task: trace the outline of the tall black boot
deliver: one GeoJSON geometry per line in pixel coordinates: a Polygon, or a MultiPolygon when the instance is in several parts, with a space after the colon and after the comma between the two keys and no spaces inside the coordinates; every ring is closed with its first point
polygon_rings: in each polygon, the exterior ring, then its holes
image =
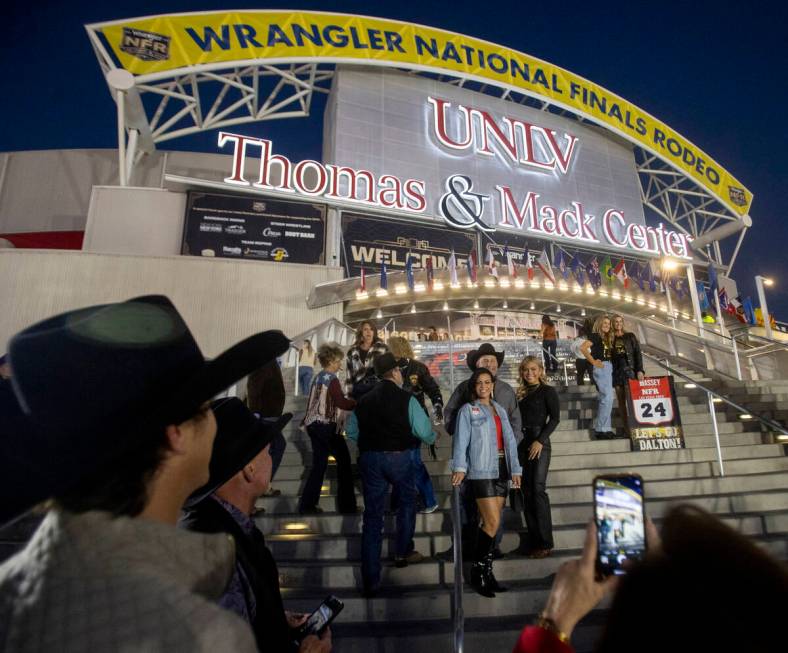
{"type": "Polygon", "coordinates": [[[490,587],[495,593],[500,593],[508,591],[508,588],[499,584],[493,573],[494,553],[495,544],[494,542],[494,538],[491,539],[490,547],[484,557],[485,573],[490,587]]]}
{"type": "Polygon", "coordinates": [[[475,590],[481,595],[490,598],[494,598],[495,594],[491,585],[488,569],[486,562],[487,556],[492,557],[492,549],[494,545],[494,538],[492,538],[481,529],[479,529],[477,539],[475,557],[471,570],[471,578],[470,583],[475,590]]]}

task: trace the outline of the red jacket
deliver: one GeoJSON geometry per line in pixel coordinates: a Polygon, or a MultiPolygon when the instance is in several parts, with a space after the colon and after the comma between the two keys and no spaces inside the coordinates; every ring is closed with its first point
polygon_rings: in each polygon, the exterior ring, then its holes
{"type": "Polygon", "coordinates": [[[512,653],[574,653],[574,649],[570,645],[563,642],[553,633],[543,628],[529,625],[523,629],[512,653]]]}

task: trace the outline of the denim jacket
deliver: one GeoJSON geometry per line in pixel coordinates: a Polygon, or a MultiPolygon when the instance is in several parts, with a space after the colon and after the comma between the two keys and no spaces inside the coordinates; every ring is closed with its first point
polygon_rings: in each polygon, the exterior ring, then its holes
{"type": "MultiPolygon", "coordinates": [[[[499,466],[496,427],[493,414],[489,407],[475,402],[463,405],[458,414],[453,446],[452,472],[465,472],[468,479],[494,479],[499,477],[499,466]]],[[[522,470],[517,453],[517,443],[505,409],[493,400],[493,405],[501,420],[505,454],[510,474],[521,475],[522,470]]]]}

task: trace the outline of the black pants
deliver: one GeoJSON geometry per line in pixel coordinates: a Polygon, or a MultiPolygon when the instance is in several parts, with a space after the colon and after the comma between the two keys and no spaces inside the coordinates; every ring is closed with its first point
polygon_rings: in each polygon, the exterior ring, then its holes
{"type": "Polygon", "coordinates": [[[333,455],[336,461],[338,490],[338,512],[355,512],[356,506],[350,456],[347,446],[343,437],[336,432],[336,424],[324,424],[314,423],[307,426],[307,431],[312,444],[312,467],[299,504],[299,511],[308,510],[316,507],[319,501],[329,455],[333,455]]]}
{"type": "Polygon", "coordinates": [[[553,339],[554,340],[544,340],[542,341],[544,365],[546,371],[558,371],[558,363],[556,359],[557,347],[557,341],[553,339]]]}
{"type": "Polygon", "coordinates": [[[586,373],[593,382],[593,365],[585,359],[579,358],[575,360],[575,364],[577,377],[577,385],[584,385],[586,373]]]}
{"type": "Polygon", "coordinates": [[[538,459],[528,460],[528,452],[532,441],[523,440],[518,447],[518,457],[523,468],[522,489],[524,500],[524,513],[528,530],[529,548],[534,549],[550,549],[554,547],[550,504],[548,495],[546,491],[546,482],[551,455],[551,448],[549,444],[544,446],[538,459]]]}

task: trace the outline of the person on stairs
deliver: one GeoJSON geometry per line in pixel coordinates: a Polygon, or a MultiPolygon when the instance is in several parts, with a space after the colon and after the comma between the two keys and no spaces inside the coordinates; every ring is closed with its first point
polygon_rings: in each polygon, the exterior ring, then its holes
{"type": "Polygon", "coordinates": [[[347,351],[346,360],[346,394],[350,396],[357,401],[361,396],[372,389],[378,381],[374,371],[374,362],[378,356],[389,351],[387,345],[378,337],[376,325],[370,320],[365,320],[357,327],[355,342],[347,351]]]}
{"type": "Polygon", "coordinates": [[[272,464],[269,448],[274,436],[292,417],[290,413],[266,420],[259,419],[247,409],[239,399],[231,397],[214,401],[211,405],[217,424],[217,434],[213,445],[209,480],[187,499],[180,526],[191,531],[203,533],[225,533],[231,536],[235,544],[235,566],[233,576],[218,601],[222,607],[237,614],[252,626],[259,649],[290,653],[310,651],[331,651],[331,636],[328,630],[320,640],[297,643],[295,630],[304,623],[307,615],[284,610],[280,588],[278,568],[261,532],[252,518],[254,503],[270,483],[272,464]]]}
{"type": "MultiPolygon", "coordinates": [[[[513,432],[518,440],[521,436],[521,417],[515,390],[505,381],[498,377],[499,368],[503,365],[505,351],[496,351],[491,343],[482,343],[478,349],[469,351],[465,362],[472,371],[481,368],[487,369],[494,377],[494,398],[504,408],[513,432]]],[[[461,486],[461,511],[463,530],[463,542],[471,546],[475,542],[478,517],[475,501],[468,483],[461,486]]],[[[458,411],[466,400],[469,390],[469,380],[466,379],[457,385],[444,408],[444,423],[448,433],[454,436],[458,411]]],[[[496,536],[495,559],[501,559],[504,555],[500,549],[503,533],[503,523],[502,523],[496,536]]],[[[441,559],[451,561],[453,557],[453,546],[438,555],[441,559]]]]}
{"type": "Polygon", "coordinates": [[[551,456],[551,444],[550,437],[560,421],[560,406],[558,392],[547,383],[541,359],[533,356],[526,356],[519,366],[520,384],[517,393],[523,426],[523,439],[518,446],[519,461],[523,469],[522,491],[524,499],[524,511],[528,534],[528,558],[543,558],[549,556],[554,546],[550,503],[546,488],[546,482],[551,456]]]}
{"type": "Polygon", "coordinates": [[[471,585],[483,596],[493,598],[496,593],[507,590],[497,582],[493,572],[493,550],[504,504],[509,491],[509,481],[515,490],[521,486],[522,469],[517,455],[517,442],[509,422],[505,409],[493,399],[494,376],[486,368],[478,368],[469,379],[466,401],[459,410],[453,445],[452,474],[452,486],[460,486],[467,476],[470,482],[482,522],[478,531],[474,560],[471,572],[471,585]]]}
{"type": "MultiPolygon", "coordinates": [[[[415,359],[415,355],[410,344],[405,338],[398,336],[391,336],[387,343],[391,352],[398,360],[398,364],[403,376],[403,389],[410,391],[428,416],[425,398],[426,394],[431,400],[435,422],[440,423],[443,418],[443,399],[438,385],[431,375],[426,365],[415,359]]],[[[416,468],[416,485],[419,498],[423,504],[423,509],[419,511],[427,515],[433,512],[439,507],[435,494],[433,484],[428,471],[421,458],[421,441],[412,451],[416,468]]],[[[398,497],[392,493],[391,508],[395,512],[398,502],[398,497]]],[[[434,446],[430,446],[430,450],[433,460],[437,459],[434,446]]]]}
{"type": "Polygon", "coordinates": [[[625,331],[623,317],[615,314],[612,318],[613,340],[613,367],[612,382],[616,394],[619,412],[621,419],[625,436],[629,437],[629,431],[626,396],[626,387],[630,379],[644,380],[645,376],[642,353],[638,339],[634,333],[625,331]]]}
{"type": "Polygon", "coordinates": [[[611,439],[615,437],[612,427],[611,418],[614,394],[612,380],[613,333],[611,320],[608,315],[601,315],[594,323],[593,332],[582,346],[581,351],[586,358],[593,366],[593,377],[599,393],[598,398],[597,414],[593,424],[595,439],[611,439]]]}
{"type": "Polygon", "coordinates": [[[368,598],[374,596],[380,588],[382,537],[385,499],[390,485],[397,489],[400,502],[396,520],[395,567],[401,567],[422,560],[423,556],[412,548],[415,529],[415,466],[411,452],[417,439],[431,445],[436,439],[430,420],[413,395],[402,388],[402,374],[395,357],[388,351],[375,359],[375,373],[383,379],[360,398],[355,410],[348,419],[346,429],[348,437],[357,441],[360,454],[359,462],[362,478],[364,497],[364,506],[362,533],[362,568],[363,594],[368,598]]]}
{"type": "Polygon", "coordinates": [[[322,369],[314,379],[309,391],[305,416],[303,422],[312,444],[312,466],[300,500],[298,509],[301,514],[318,513],[322,511],[318,506],[329,455],[333,455],[336,461],[338,512],[345,514],[355,514],[357,510],[352,473],[351,460],[347,445],[338,427],[340,410],[352,410],[356,404],[355,400],[343,396],[340,382],[336,374],[340,367],[344,356],[342,349],[335,343],[325,343],[318,348],[317,356],[322,369]]]}

